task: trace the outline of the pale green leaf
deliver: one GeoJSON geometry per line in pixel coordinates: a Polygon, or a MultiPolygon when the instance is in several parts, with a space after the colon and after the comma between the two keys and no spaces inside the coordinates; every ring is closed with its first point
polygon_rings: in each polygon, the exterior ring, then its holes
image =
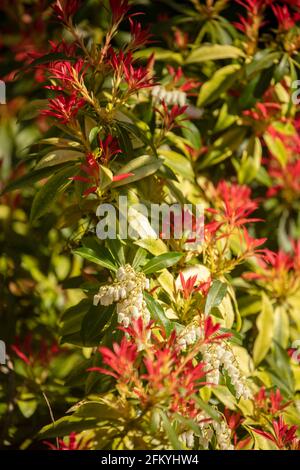
{"type": "Polygon", "coordinates": [[[39,169],[67,162],[81,160],[84,156],[85,155],[81,152],[73,150],[57,149],[56,149],[44,156],[37,164],[35,168],[36,170],[39,169]]]}
{"type": "Polygon", "coordinates": [[[244,52],[240,49],[236,47],[229,45],[214,44],[202,46],[198,48],[193,49],[189,56],[187,58],[185,62],[188,64],[204,62],[211,60],[234,59],[245,56],[244,52]]]}
{"type": "Polygon", "coordinates": [[[227,90],[237,81],[239,72],[241,67],[237,64],[232,64],[217,70],[211,79],[209,80],[200,88],[200,92],[198,97],[197,106],[201,107],[214,101],[218,99],[221,94],[227,90]]]}
{"type": "Polygon", "coordinates": [[[257,318],[256,324],[258,329],[258,335],[256,339],[254,344],[253,355],[254,362],[256,366],[263,360],[269,350],[272,343],[274,324],[274,313],[272,304],[269,298],[264,294],[262,296],[262,303],[261,312],[257,318]]]}

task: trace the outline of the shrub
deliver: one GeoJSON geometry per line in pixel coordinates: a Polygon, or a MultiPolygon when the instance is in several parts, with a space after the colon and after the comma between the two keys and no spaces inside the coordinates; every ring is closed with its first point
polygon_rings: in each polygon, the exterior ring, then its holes
{"type": "Polygon", "coordinates": [[[8,1],[0,2],[8,24],[3,40],[3,78],[7,85],[9,101],[1,110],[3,192],[0,213],[2,225],[0,269],[3,288],[1,339],[7,344],[7,362],[1,366],[0,405],[2,448],[103,449],[282,449],[299,449],[299,363],[300,247],[299,236],[300,152],[297,78],[300,46],[300,2],[248,0],[130,2],[126,0],[30,2],[18,1],[18,17],[8,1]],[[156,210],[156,231],[143,210],[156,210]],[[123,236],[125,214],[130,231],[123,236]],[[181,229],[189,220],[189,230],[181,229]]]}

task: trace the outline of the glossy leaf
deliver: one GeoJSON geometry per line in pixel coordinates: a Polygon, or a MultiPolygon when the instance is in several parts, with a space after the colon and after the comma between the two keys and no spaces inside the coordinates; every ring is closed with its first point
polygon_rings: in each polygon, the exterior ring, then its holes
{"type": "Polygon", "coordinates": [[[255,341],[254,345],[253,354],[253,358],[256,365],[258,365],[264,358],[268,352],[272,343],[273,334],[274,326],[274,313],[272,304],[269,299],[266,295],[262,295],[262,301],[261,312],[257,318],[256,323],[258,330],[258,335],[255,341]]]}
{"type": "Polygon", "coordinates": [[[242,50],[236,47],[230,45],[210,44],[212,45],[203,46],[193,49],[191,53],[187,58],[185,62],[188,64],[204,62],[211,60],[236,59],[245,56],[242,50]]]}
{"type": "Polygon", "coordinates": [[[217,70],[211,79],[204,83],[201,88],[198,98],[197,105],[200,107],[211,103],[218,99],[220,95],[230,88],[238,78],[238,75],[240,70],[240,66],[236,64],[232,65],[229,65],[217,70]]]}
{"type": "Polygon", "coordinates": [[[182,258],[183,254],[184,253],[173,252],[169,252],[171,253],[164,253],[153,258],[143,267],[143,272],[147,275],[156,272],[161,271],[161,270],[172,266],[177,263],[182,258]]]}
{"type": "Polygon", "coordinates": [[[217,281],[214,281],[208,293],[205,306],[205,315],[207,315],[210,313],[211,309],[217,307],[221,303],[227,292],[227,285],[219,280],[215,280],[217,281]]]}
{"type": "Polygon", "coordinates": [[[76,167],[74,168],[67,167],[59,171],[52,176],[41,188],[36,195],[33,202],[31,210],[30,217],[31,221],[33,222],[48,212],[55,201],[60,194],[71,184],[70,178],[76,174],[76,167]]]}

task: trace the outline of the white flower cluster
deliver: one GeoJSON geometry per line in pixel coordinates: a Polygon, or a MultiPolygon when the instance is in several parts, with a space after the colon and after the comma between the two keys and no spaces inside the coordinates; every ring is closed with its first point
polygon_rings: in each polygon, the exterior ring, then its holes
{"type": "Polygon", "coordinates": [[[177,105],[182,106],[186,105],[187,98],[185,92],[178,90],[167,90],[164,86],[158,85],[153,87],[151,93],[152,93],[152,97],[154,102],[159,102],[163,101],[168,105],[177,105]]]}
{"type": "Polygon", "coordinates": [[[195,344],[201,337],[201,331],[200,326],[199,326],[195,324],[189,324],[184,330],[179,337],[177,342],[181,349],[181,350],[185,351],[189,345],[195,344]]]}
{"type": "Polygon", "coordinates": [[[143,290],[149,288],[149,281],[143,273],[138,273],[128,264],[119,268],[116,274],[116,280],[110,285],[101,286],[98,293],[94,297],[94,305],[98,305],[99,303],[104,306],[108,306],[115,302],[117,303],[118,322],[127,327],[131,324],[132,320],[136,320],[140,317],[142,317],[145,324],[148,324],[150,320],[150,315],[143,297],[143,290]]]}
{"type": "Polygon", "coordinates": [[[218,384],[220,376],[220,368],[223,367],[227,372],[233,386],[235,389],[237,399],[238,398],[250,399],[252,397],[252,393],[247,385],[245,377],[242,374],[239,368],[235,357],[233,353],[225,343],[225,345],[218,343],[212,343],[214,344],[205,345],[202,351],[203,359],[206,364],[207,376],[207,382],[218,384]]]}
{"type": "Polygon", "coordinates": [[[227,423],[224,418],[220,423],[216,421],[213,421],[212,424],[213,427],[215,432],[218,445],[218,447],[222,450],[234,450],[234,446],[231,443],[231,433],[230,429],[227,424],[227,423]]]}
{"type": "Polygon", "coordinates": [[[183,443],[185,447],[190,448],[190,449],[194,447],[194,432],[191,430],[189,430],[185,432],[181,434],[180,434],[179,438],[182,443],[183,443]]]}
{"type": "MultiPolygon", "coordinates": [[[[197,415],[196,420],[198,422],[201,432],[198,436],[200,446],[204,449],[208,449],[210,443],[215,431],[218,447],[222,450],[234,450],[234,447],[231,443],[231,432],[224,417],[221,422],[213,421],[204,421],[210,418],[208,414],[203,411],[197,415]]],[[[192,430],[188,430],[179,436],[180,441],[188,448],[193,448],[195,440],[195,435],[192,430]]]]}
{"type": "MultiPolygon", "coordinates": [[[[204,344],[201,349],[203,356],[203,360],[206,364],[207,376],[207,382],[218,385],[219,383],[221,373],[220,371],[222,367],[226,370],[228,375],[235,390],[237,398],[251,399],[252,395],[245,378],[241,372],[234,354],[226,342],[221,343],[216,343],[204,344]]],[[[182,351],[186,350],[188,346],[196,343],[199,339],[203,338],[204,334],[203,330],[198,323],[195,322],[190,324],[183,330],[178,338],[178,344],[182,351]]]]}
{"type": "Polygon", "coordinates": [[[203,412],[197,416],[197,420],[200,421],[199,426],[201,430],[201,434],[199,437],[199,442],[203,449],[208,449],[210,443],[213,436],[213,431],[211,427],[211,424],[207,421],[202,421],[204,420],[208,418],[209,418],[209,416],[203,412]]]}

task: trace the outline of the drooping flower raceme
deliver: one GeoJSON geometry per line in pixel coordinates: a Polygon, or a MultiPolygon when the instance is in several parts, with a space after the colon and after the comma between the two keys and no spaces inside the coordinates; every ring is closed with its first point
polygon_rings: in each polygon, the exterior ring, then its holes
{"type": "Polygon", "coordinates": [[[195,421],[199,424],[200,433],[195,434],[193,430],[186,431],[179,436],[180,440],[187,448],[191,449],[194,447],[195,439],[195,435],[199,439],[199,443],[204,449],[208,449],[214,434],[215,434],[216,439],[219,450],[234,450],[234,447],[231,442],[231,431],[225,419],[221,414],[219,417],[221,422],[211,419],[210,417],[204,410],[195,417],[195,421]]]}
{"type": "Polygon", "coordinates": [[[219,423],[215,421],[214,420],[212,424],[215,432],[218,445],[219,449],[222,450],[234,450],[234,446],[231,443],[231,432],[225,420],[219,423]]]}
{"type": "Polygon", "coordinates": [[[98,293],[94,297],[94,306],[99,304],[106,306],[117,303],[118,322],[126,328],[135,320],[141,317],[146,325],[150,322],[150,315],[143,297],[143,290],[149,288],[149,281],[143,273],[138,273],[128,264],[123,267],[120,267],[117,272],[115,281],[110,285],[101,286],[98,293]]]}
{"type": "Polygon", "coordinates": [[[237,398],[250,399],[252,394],[247,384],[246,379],[241,372],[234,354],[228,344],[215,344],[214,343],[203,346],[202,350],[204,362],[206,363],[207,377],[207,382],[218,385],[219,383],[221,373],[220,368],[226,371],[235,390],[237,398]]]}
{"type": "MultiPolygon", "coordinates": [[[[222,374],[222,368],[226,371],[235,390],[237,398],[251,399],[252,394],[247,384],[246,379],[243,375],[240,369],[236,358],[228,343],[223,340],[227,337],[226,333],[223,335],[219,335],[212,341],[203,343],[201,350],[203,356],[203,360],[206,365],[206,370],[207,372],[206,379],[208,383],[218,385],[222,374]]],[[[194,344],[198,341],[206,337],[204,329],[200,322],[194,321],[183,330],[178,338],[178,344],[182,351],[186,351],[188,347],[194,344]]]]}

